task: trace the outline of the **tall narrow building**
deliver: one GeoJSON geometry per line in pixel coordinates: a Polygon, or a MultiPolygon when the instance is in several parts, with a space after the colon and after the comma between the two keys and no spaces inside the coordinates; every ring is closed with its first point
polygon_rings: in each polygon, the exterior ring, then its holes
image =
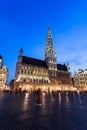
{"type": "Polygon", "coordinates": [[[48,29],[46,41],[45,58],[45,60],[41,60],[24,56],[23,55],[23,49],[21,49],[18,57],[18,61],[16,67],[16,73],[15,77],[14,84],[15,89],[28,90],[33,89],[44,88],[45,90],[48,89],[53,89],[53,84],[55,87],[56,90],[59,87],[61,87],[61,89],[66,89],[62,87],[64,86],[68,86],[68,87],[72,86],[72,82],[71,75],[70,71],[69,64],[65,65],[57,64],[57,60],[56,53],[53,43],[52,35],[50,27],[48,27],[48,29]]]}
{"type": "Polygon", "coordinates": [[[78,72],[75,71],[73,79],[74,81],[74,85],[78,90],[83,91],[87,91],[87,69],[83,70],[84,69],[78,69],[78,72]]]}
{"type": "Polygon", "coordinates": [[[8,71],[6,66],[3,66],[3,58],[0,54],[0,92],[5,90],[8,77],[8,71]]]}
{"type": "Polygon", "coordinates": [[[56,83],[57,82],[56,79],[57,73],[56,75],[57,69],[57,58],[56,60],[57,56],[56,58],[56,53],[55,49],[53,45],[52,33],[51,32],[50,27],[48,27],[48,31],[47,35],[46,44],[45,56],[45,60],[48,68],[49,78],[51,82],[52,83],[56,83]]]}
{"type": "Polygon", "coordinates": [[[48,67],[48,70],[53,70],[57,71],[57,65],[56,58],[56,54],[53,44],[52,34],[50,28],[51,27],[48,27],[48,31],[47,36],[46,44],[45,57],[46,63],[48,67]]]}

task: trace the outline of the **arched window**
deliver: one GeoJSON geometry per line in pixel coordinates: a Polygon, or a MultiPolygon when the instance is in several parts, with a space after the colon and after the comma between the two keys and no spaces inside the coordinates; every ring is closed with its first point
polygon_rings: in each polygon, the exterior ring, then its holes
{"type": "Polygon", "coordinates": [[[23,73],[23,70],[20,72],[23,73]]]}

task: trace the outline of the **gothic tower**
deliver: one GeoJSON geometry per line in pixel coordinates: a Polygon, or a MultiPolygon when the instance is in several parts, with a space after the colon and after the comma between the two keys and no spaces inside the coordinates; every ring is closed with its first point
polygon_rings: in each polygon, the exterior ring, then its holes
{"type": "Polygon", "coordinates": [[[50,28],[51,27],[48,27],[48,31],[47,35],[46,44],[45,57],[46,62],[48,67],[48,70],[52,70],[57,71],[57,67],[56,58],[56,54],[55,50],[53,46],[52,34],[50,28]]]}

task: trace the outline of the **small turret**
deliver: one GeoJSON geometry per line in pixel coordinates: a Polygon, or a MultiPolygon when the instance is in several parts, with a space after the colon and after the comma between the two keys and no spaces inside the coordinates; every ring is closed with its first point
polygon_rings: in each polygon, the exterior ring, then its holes
{"type": "Polygon", "coordinates": [[[23,49],[21,48],[19,52],[21,54],[18,56],[22,56],[23,54],[23,49]]]}
{"type": "Polygon", "coordinates": [[[1,55],[0,56],[0,69],[2,69],[3,63],[3,59],[1,55]]]}
{"type": "Polygon", "coordinates": [[[68,62],[67,63],[67,69],[69,73],[70,71],[70,66],[68,62]]]}
{"type": "Polygon", "coordinates": [[[78,74],[79,73],[85,72],[83,70],[79,68],[78,70],[78,74]]]}
{"type": "Polygon", "coordinates": [[[76,70],[74,70],[74,75],[76,75],[76,70]]]}
{"type": "Polygon", "coordinates": [[[23,51],[22,47],[19,52],[18,61],[20,64],[22,61],[23,51]]]}

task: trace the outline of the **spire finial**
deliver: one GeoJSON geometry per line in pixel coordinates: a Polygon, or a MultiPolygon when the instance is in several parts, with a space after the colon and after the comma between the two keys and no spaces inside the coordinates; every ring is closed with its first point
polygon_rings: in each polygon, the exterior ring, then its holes
{"type": "Polygon", "coordinates": [[[51,30],[49,25],[48,27],[48,31],[50,31],[51,30]]]}
{"type": "Polygon", "coordinates": [[[69,65],[69,62],[67,60],[67,65],[69,65]]]}
{"type": "Polygon", "coordinates": [[[21,48],[19,52],[21,57],[23,54],[23,49],[21,48]]]}
{"type": "Polygon", "coordinates": [[[51,29],[50,25],[49,27],[48,25],[48,35],[49,33],[52,37],[51,29]]]}

